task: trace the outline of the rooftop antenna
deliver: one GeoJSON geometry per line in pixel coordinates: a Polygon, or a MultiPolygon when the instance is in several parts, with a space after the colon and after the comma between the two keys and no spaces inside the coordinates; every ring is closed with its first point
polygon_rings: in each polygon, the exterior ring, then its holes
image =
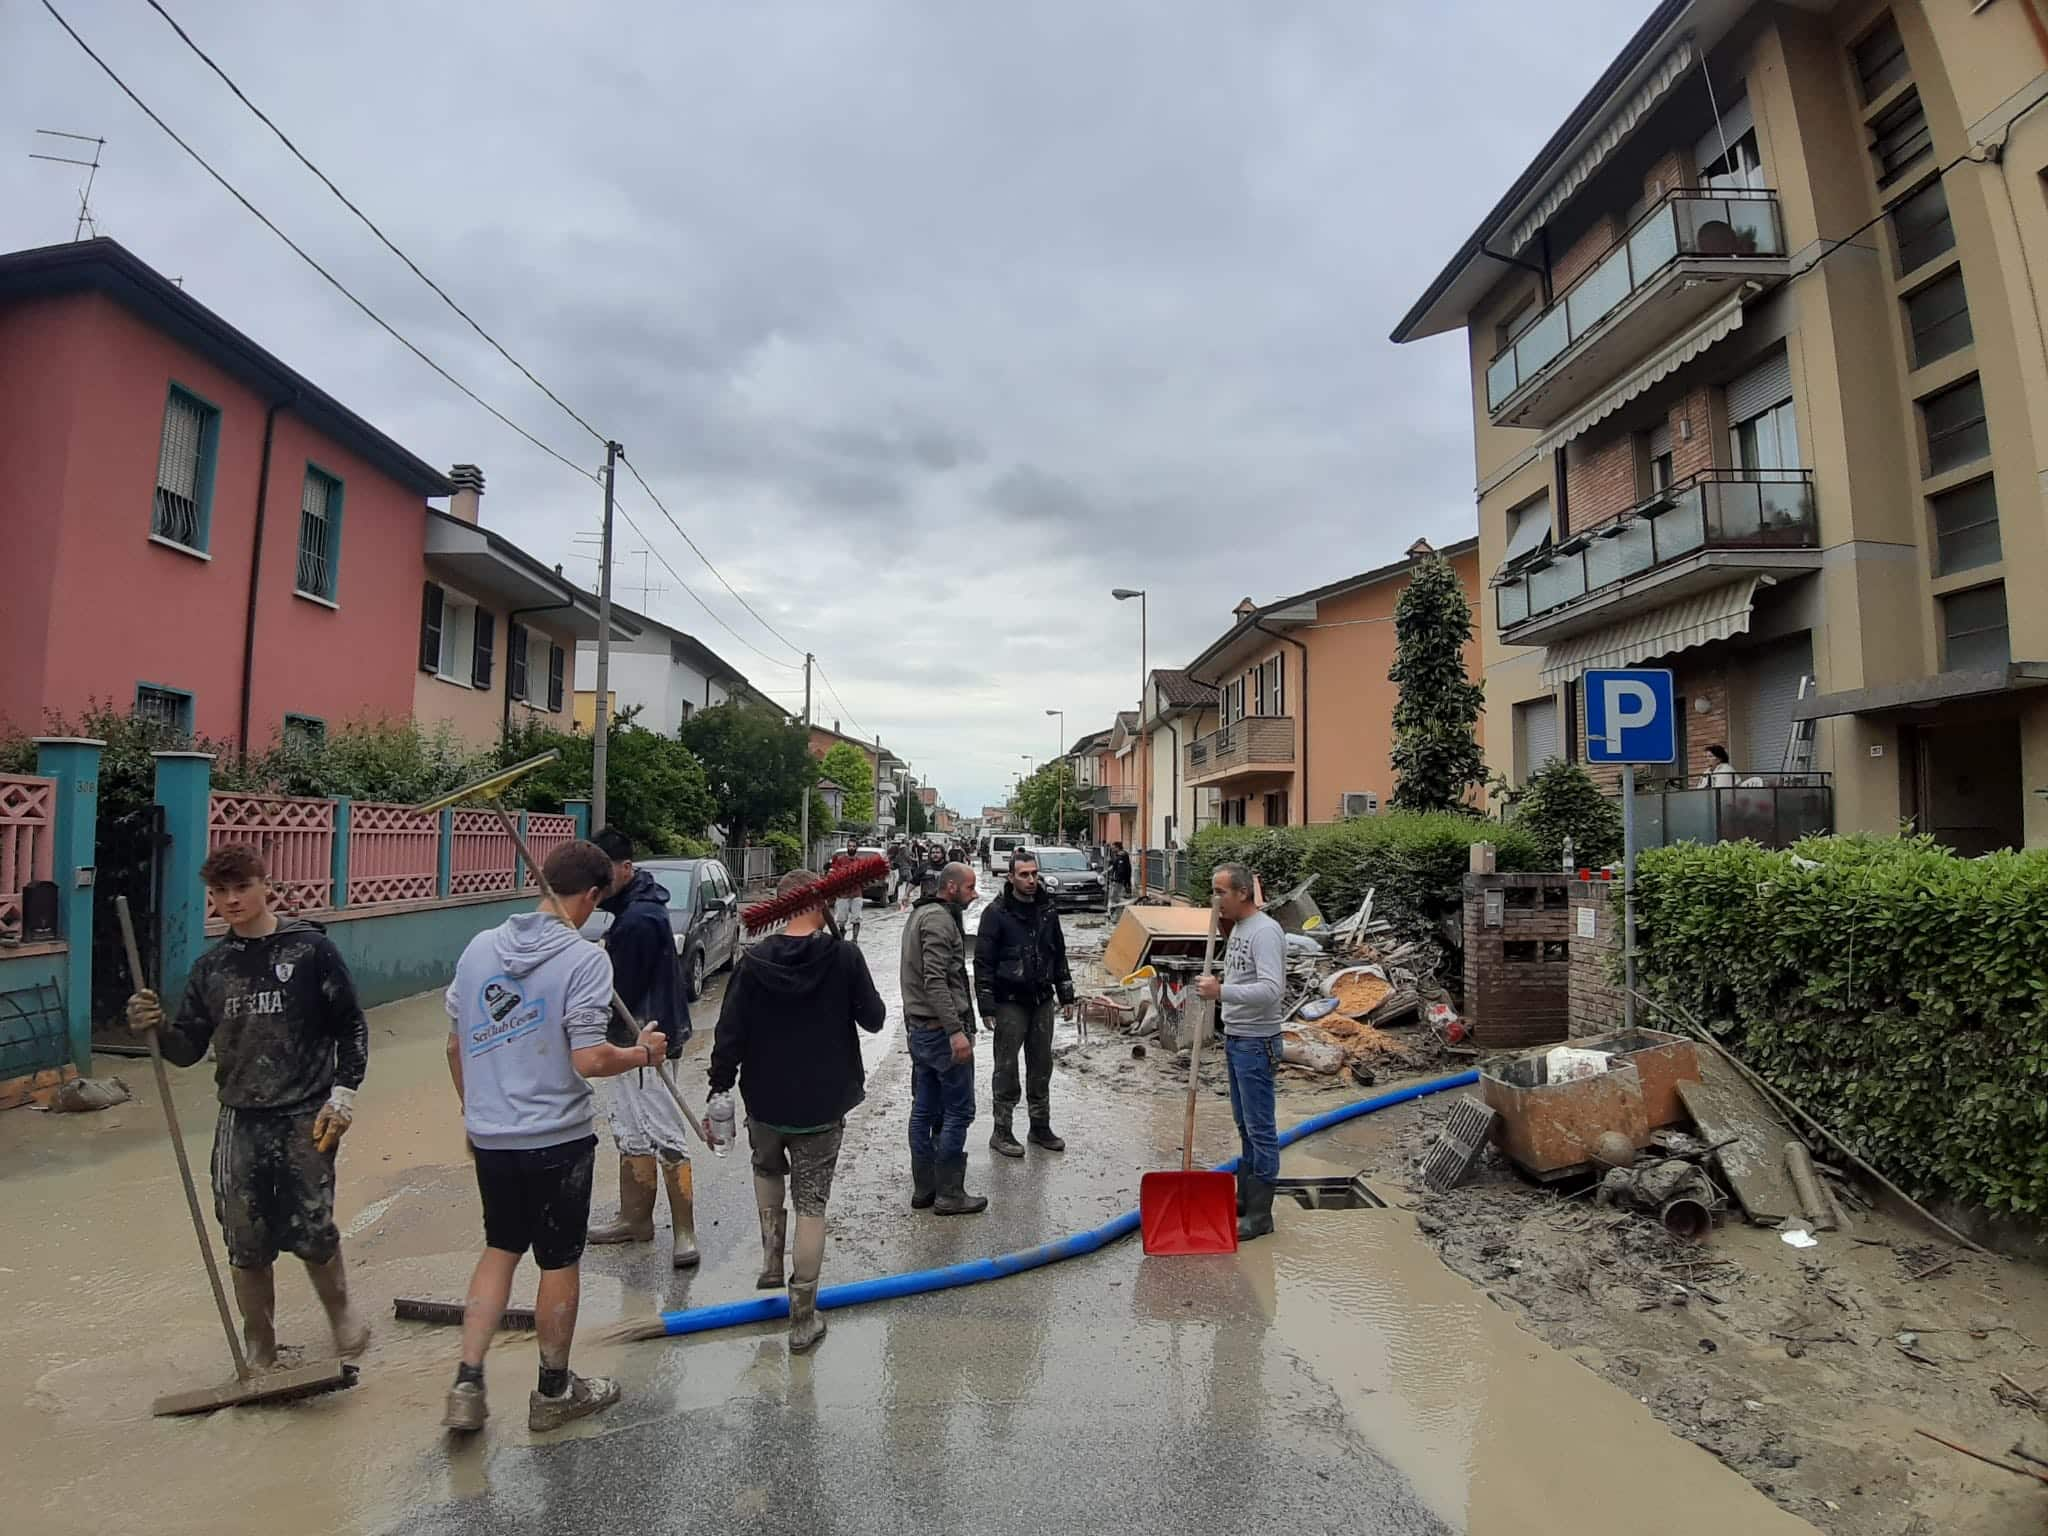
{"type": "MultiPolygon", "coordinates": [[[[95,239],[100,232],[91,210],[89,200],[105,143],[104,138],[55,130],[35,129],[37,135],[93,146],[91,160],[64,155],[32,152],[28,158],[81,167],[88,171],[79,189],[79,206],[74,228],[74,242],[84,240],[89,229],[95,239]]],[[[65,147],[53,144],[52,148],[65,147]]]]}

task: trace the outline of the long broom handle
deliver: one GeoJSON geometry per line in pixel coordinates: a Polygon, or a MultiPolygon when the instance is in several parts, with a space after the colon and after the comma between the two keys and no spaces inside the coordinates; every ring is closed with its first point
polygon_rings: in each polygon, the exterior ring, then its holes
{"type": "MultiPolygon", "coordinates": [[[[186,1151],[156,1028],[144,1031],[177,1165],[196,1236],[238,1379],[247,1382],[252,1374],[230,1312],[226,1293],[210,1241],[186,1151]]],[[[120,895],[114,900],[133,990],[146,990],[146,982],[127,897],[120,895]]]]}
{"type": "MultiPolygon", "coordinates": [[[[1189,1078],[1185,1114],[1183,1149],[1183,1174],[1192,1172],[1192,1149],[1195,1126],[1199,1078],[1198,1071],[1202,1037],[1210,1014],[1207,1000],[1203,998],[1204,1008],[1198,1011],[1198,1025],[1191,1033],[1189,1078]]],[[[1213,974],[1214,950],[1219,925],[1218,908],[1212,895],[1203,961],[1203,975],[1213,974]]]]}
{"type": "MultiPolygon", "coordinates": [[[[488,803],[518,855],[531,873],[550,911],[567,926],[567,918],[561,911],[556,897],[525,841],[518,833],[516,825],[500,803],[493,797],[488,803]]],[[[654,1072],[692,1129],[705,1144],[715,1150],[717,1144],[687,1105],[675,1083],[662,1070],[657,1062],[654,1072]]],[[[611,1005],[614,1015],[637,1036],[641,1031],[640,1025],[614,988],[611,993],[611,1005]]]]}

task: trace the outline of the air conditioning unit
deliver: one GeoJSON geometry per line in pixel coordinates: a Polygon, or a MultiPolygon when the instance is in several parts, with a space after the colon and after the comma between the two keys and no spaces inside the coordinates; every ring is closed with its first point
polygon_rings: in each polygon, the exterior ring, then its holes
{"type": "Polygon", "coordinates": [[[1380,798],[1374,791],[1344,792],[1340,798],[1340,818],[1345,819],[1354,817],[1376,815],[1380,810],[1380,798]]]}

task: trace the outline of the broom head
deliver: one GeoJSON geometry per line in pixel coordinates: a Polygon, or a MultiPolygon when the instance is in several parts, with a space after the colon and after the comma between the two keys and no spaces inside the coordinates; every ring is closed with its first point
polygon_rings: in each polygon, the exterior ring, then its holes
{"type": "Polygon", "coordinates": [[[880,855],[866,855],[840,864],[827,874],[799,889],[750,906],[742,912],[742,922],[748,934],[752,936],[789,921],[801,912],[828,905],[843,897],[857,895],[869,886],[886,882],[890,869],[888,860],[880,855]]]}

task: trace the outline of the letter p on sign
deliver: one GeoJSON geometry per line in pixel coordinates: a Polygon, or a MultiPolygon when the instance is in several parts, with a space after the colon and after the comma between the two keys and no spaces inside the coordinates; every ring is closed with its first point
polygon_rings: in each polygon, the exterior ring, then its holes
{"type": "Polygon", "coordinates": [[[1583,678],[1587,720],[1587,761],[1594,763],[1670,764],[1676,757],[1676,723],[1675,692],[1672,672],[1662,669],[1589,670],[1583,678]]]}

